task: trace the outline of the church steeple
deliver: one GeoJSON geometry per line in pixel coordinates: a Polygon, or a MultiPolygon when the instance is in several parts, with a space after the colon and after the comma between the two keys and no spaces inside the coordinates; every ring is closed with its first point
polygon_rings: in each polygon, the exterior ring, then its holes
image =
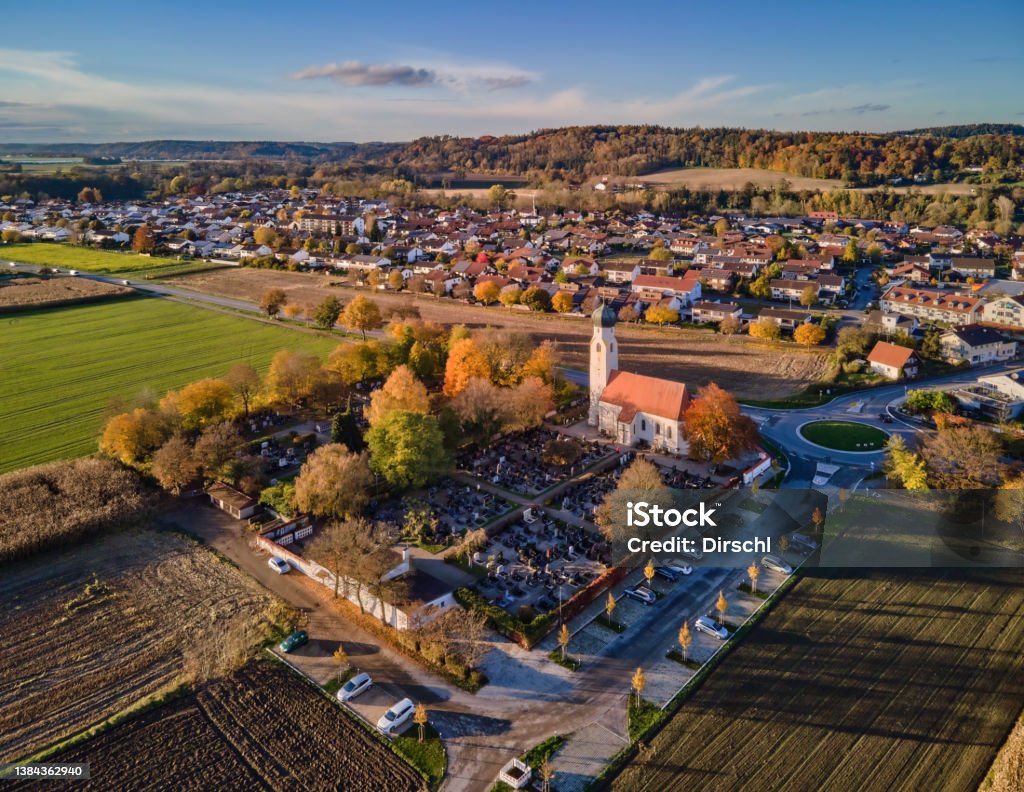
{"type": "Polygon", "coordinates": [[[594,327],[590,347],[589,385],[590,397],[590,405],[588,423],[593,426],[598,426],[599,406],[600,398],[612,374],[618,367],[618,353],[614,330],[616,315],[613,309],[601,300],[591,315],[594,327]]]}

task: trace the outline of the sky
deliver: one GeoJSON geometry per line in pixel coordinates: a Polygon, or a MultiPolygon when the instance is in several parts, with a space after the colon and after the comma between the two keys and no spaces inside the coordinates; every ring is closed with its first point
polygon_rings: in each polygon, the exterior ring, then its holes
{"type": "Polygon", "coordinates": [[[224,4],[204,2],[37,2],[4,8],[0,41],[0,142],[94,142],[181,139],[341,141],[404,141],[423,135],[472,136],[515,133],[565,125],[646,123],[673,126],[735,126],[797,130],[882,131],[972,122],[1024,122],[1023,4],[1017,0],[931,0],[862,0],[856,4],[811,2],[641,3],[566,0],[495,2],[313,2],[224,4]]]}

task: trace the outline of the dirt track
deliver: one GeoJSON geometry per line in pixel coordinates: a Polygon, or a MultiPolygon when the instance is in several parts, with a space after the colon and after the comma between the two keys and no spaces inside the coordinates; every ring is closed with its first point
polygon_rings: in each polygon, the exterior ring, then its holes
{"type": "MultiPolygon", "coordinates": [[[[743,337],[728,338],[709,331],[686,329],[665,329],[619,325],[616,330],[620,343],[620,364],[623,369],[676,379],[696,388],[713,381],[741,397],[773,398],[788,395],[822,378],[826,368],[825,355],[820,351],[768,345],[743,337]]],[[[474,327],[493,326],[524,331],[557,341],[567,366],[586,369],[591,325],[584,319],[548,315],[539,316],[497,307],[486,308],[432,297],[380,292],[372,296],[385,312],[397,306],[417,305],[422,318],[445,324],[463,324],[474,327]]],[[[267,270],[233,269],[176,278],[173,284],[231,298],[257,301],[264,290],[273,286],[285,289],[291,303],[316,305],[330,293],[347,302],[354,294],[368,291],[325,286],[328,281],[339,281],[325,276],[267,270]]]]}

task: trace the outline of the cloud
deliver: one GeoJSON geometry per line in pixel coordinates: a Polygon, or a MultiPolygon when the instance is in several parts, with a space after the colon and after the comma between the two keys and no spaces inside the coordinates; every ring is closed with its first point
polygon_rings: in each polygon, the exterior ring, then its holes
{"type": "Polygon", "coordinates": [[[799,114],[803,117],[810,117],[823,115],[844,114],[849,114],[862,115],[868,113],[878,113],[887,111],[891,109],[893,105],[881,103],[874,103],[870,102],[853,106],[841,108],[832,108],[808,111],[799,114]]]}
{"type": "Polygon", "coordinates": [[[538,75],[513,68],[486,66],[473,67],[461,66],[417,66],[397,64],[370,64],[357,61],[347,61],[342,63],[311,66],[290,75],[291,79],[298,81],[321,79],[331,79],[343,85],[355,87],[376,86],[426,87],[439,86],[459,92],[504,90],[522,87],[536,81],[538,75]]]}
{"type": "Polygon", "coordinates": [[[293,80],[306,80],[324,78],[329,78],[350,86],[376,86],[395,85],[416,87],[436,84],[438,75],[433,70],[404,65],[365,64],[358,61],[347,61],[340,64],[331,64],[309,67],[291,75],[293,80]]]}

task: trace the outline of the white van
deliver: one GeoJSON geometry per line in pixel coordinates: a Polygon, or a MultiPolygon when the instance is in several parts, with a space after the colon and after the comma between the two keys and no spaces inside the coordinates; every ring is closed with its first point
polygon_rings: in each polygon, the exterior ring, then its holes
{"type": "Polygon", "coordinates": [[[411,699],[405,697],[387,710],[377,723],[377,729],[386,736],[395,736],[401,728],[407,724],[413,716],[415,711],[415,705],[411,699]]]}

